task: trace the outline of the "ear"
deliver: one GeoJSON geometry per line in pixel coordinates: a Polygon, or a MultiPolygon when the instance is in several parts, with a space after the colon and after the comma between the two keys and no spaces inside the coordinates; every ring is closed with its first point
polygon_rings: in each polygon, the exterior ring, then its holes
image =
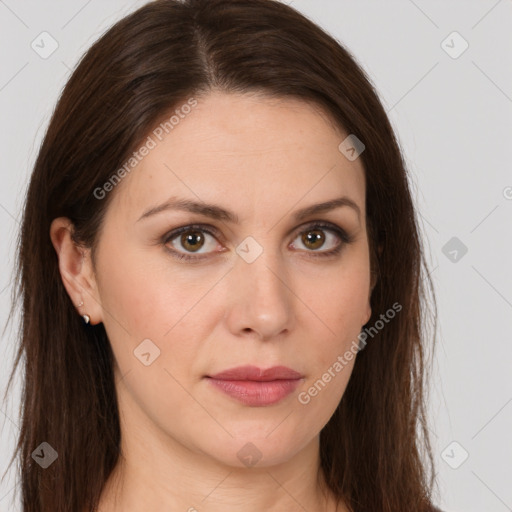
{"type": "Polygon", "coordinates": [[[90,323],[94,325],[103,321],[102,310],[95,276],[90,256],[90,250],[77,245],[72,238],[74,226],[68,218],[60,217],[52,221],[50,229],[50,237],[58,257],[60,274],[64,285],[70,298],[80,315],[87,314],[90,318],[90,323]],[[79,305],[83,300],[83,306],[79,305]]]}
{"type": "Polygon", "coordinates": [[[371,305],[371,297],[373,289],[375,285],[376,279],[375,274],[371,273],[371,278],[370,289],[368,294],[366,310],[366,314],[365,315],[362,319],[362,325],[364,325],[368,322],[371,317],[372,312],[371,305]]]}
{"type": "Polygon", "coordinates": [[[379,275],[379,265],[380,257],[382,254],[384,247],[383,243],[380,243],[377,247],[377,254],[372,253],[371,256],[372,259],[371,264],[371,275],[370,290],[369,295],[370,297],[377,283],[379,275]]]}
{"type": "MultiPolygon", "coordinates": [[[[371,317],[372,312],[370,302],[371,304],[371,296],[376,285],[378,280],[378,274],[376,268],[371,272],[370,287],[368,298],[366,314],[363,324],[364,326],[368,322],[371,317]]],[[[384,244],[380,243],[377,248],[378,255],[375,259],[374,266],[378,266],[378,259],[383,251],[383,245],[384,244]]]]}
{"type": "Polygon", "coordinates": [[[363,319],[362,324],[363,326],[367,324],[371,317],[372,311],[370,303],[370,300],[368,300],[367,305],[367,309],[365,317],[363,319]]]}

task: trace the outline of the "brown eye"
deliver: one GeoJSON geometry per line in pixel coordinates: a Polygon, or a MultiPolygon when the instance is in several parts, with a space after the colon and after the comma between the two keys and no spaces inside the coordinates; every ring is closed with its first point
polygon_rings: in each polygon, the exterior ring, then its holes
{"type": "MultiPolygon", "coordinates": [[[[170,254],[177,259],[195,262],[211,258],[216,253],[225,252],[221,250],[215,251],[215,242],[222,237],[217,230],[209,226],[197,225],[189,225],[177,229],[169,233],[162,238],[162,243],[170,254]],[[210,246],[208,248],[208,237],[210,237],[210,246]]],[[[331,223],[317,222],[300,232],[296,237],[305,249],[294,247],[294,249],[302,249],[298,252],[307,253],[312,257],[336,257],[345,245],[352,243],[353,239],[341,228],[331,223]],[[324,250],[318,250],[326,245],[328,247],[324,250]]]]}
{"type": "Polygon", "coordinates": [[[207,257],[207,253],[214,252],[215,246],[216,234],[206,227],[196,226],[185,226],[170,233],[164,237],[163,243],[171,254],[179,259],[195,259],[207,257]],[[208,247],[208,236],[210,239],[210,247],[208,247]]]}
{"type": "Polygon", "coordinates": [[[195,230],[193,231],[189,231],[181,235],[180,240],[182,247],[189,251],[193,252],[199,250],[204,244],[204,235],[199,231],[195,230]]]}
{"type": "MultiPolygon", "coordinates": [[[[344,245],[350,243],[351,239],[341,228],[330,224],[316,223],[300,232],[296,239],[300,238],[300,243],[308,250],[302,252],[311,253],[311,256],[325,256],[334,255],[338,253],[344,245]],[[319,250],[326,245],[325,250],[319,250]]],[[[295,246],[296,250],[301,247],[295,246]]]]}
{"type": "Polygon", "coordinates": [[[304,244],[314,250],[320,249],[324,243],[326,238],[322,230],[317,229],[313,230],[308,230],[302,234],[302,240],[304,244]]]}

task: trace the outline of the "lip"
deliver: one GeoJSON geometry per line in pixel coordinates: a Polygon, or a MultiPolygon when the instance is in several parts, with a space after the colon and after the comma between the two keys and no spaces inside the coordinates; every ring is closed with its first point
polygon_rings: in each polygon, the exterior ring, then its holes
{"type": "Polygon", "coordinates": [[[302,381],[303,375],[291,369],[284,366],[278,366],[266,369],[265,370],[257,367],[248,365],[234,368],[226,370],[211,376],[206,376],[209,382],[216,388],[247,406],[267,406],[277,403],[293,392],[302,381]]]}
{"type": "Polygon", "coordinates": [[[266,369],[265,370],[255,366],[249,365],[245,365],[226,370],[208,377],[219,380],[235,380],[240,381],[244,380],[257,381],[292,380],[304,378],[302,374],[284,366],[277,366],[266,369]]]}

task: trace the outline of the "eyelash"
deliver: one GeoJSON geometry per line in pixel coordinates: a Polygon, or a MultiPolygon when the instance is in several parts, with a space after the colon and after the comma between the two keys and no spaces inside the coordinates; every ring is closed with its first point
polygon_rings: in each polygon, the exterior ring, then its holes
{"type": "MultiPolygon", "coordinates": [[[[161,243],[171,255],[173,257],[179,260],[192,261],[196,261],[203,260],[209,257],[208,254],[200,256],[192,256],[186,253],[181,253],[173,249],[168,249],[167,244],[182,233],[190,231],[201,231],[207,233],[216,238],[219,232],[206,225],[198,224],[193,224],[178,228],[168,233],[162,238],[161,243]]],[[[334,256],[339,254],[344,246],[353,242],[353,237],[347,234],[347,232],[334,224],[322,221],[318,221],[309,224],[301,231],[296,234],[299,235],[319,228],[327,230],[337,235],[342,242],[333,250],[320,252],[316,251],[305,251],[311,253],[312,258],[325,258],[334,256]]]]}

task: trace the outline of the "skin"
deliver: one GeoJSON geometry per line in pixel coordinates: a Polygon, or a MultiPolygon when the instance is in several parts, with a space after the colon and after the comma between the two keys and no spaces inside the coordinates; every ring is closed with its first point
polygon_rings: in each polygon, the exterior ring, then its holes
{"type": "MultiPolygon", "coordinates": [[[[92,325],[103,321],[116,359],[115,370],[122,434],[122,456],[101,497],[100,512],[152,510],[156,512],[172,510],[222,512],[247,511],[335,511],[335,498],[325,490],[319,466],[319,434],[342,398],[355,362],[354,358],[306,405],[298,400],[299,393],[306,391],[349,349],[370,316],[370,266],[365,211],[365,175],[360,158],[350,162],[337,148],[348,135],[337,128],[319,108],[300,100],[212,92],[195,107],[115,188],[101,234],[94,267],[88,250],[74,246],[70,236],[72,226],[67,218],[54,219],[50,234],[58,257],[62,280],[74,304],[85,303],[76,311],[90,315],[92,325]],[[265,368],[285,364],[305,376],[297,389],[278,404],[256,407],[244,405],[210,385],[205,376],[246,363],[265,368]],[[185,211],[167,211],[137,221],[147,209],[165,202],[171,195],[218,204],[240,216],[239,226],[185,211]],[[183,246],[179,236],[167,243],[161,239],[174,229],[196,223],[217,228],[218,237],[204,232],[204,245],[183,246]],[[291,215],[301,208],[345,195],[359,205],[360,215],[348,205],[295,222],[291,215]],[[300,237],[315,230],[310,221],[327,221],[345,230],[354,240],[347,245],[327,228],[320,228],[325,237],[324,246],[300,237]],[[147,338],[160,349],[160,355],[147,367],[134,354],[134,350],[147,338]],[[250,235],[264,251],[250,264],[235,249],[250,235]],[[249,442],[256,447],[262,458],[249,468],[236,455],[249,442]],[[171,257],[166,247],[182,253],[207,255],[196,264],[171,257]],[[342,243],[341,254],[317,259],[312,253],[326,252],[342,243]]],[[[349,510],[343,503],[338,503],[338,512],[349,510]]]]}

